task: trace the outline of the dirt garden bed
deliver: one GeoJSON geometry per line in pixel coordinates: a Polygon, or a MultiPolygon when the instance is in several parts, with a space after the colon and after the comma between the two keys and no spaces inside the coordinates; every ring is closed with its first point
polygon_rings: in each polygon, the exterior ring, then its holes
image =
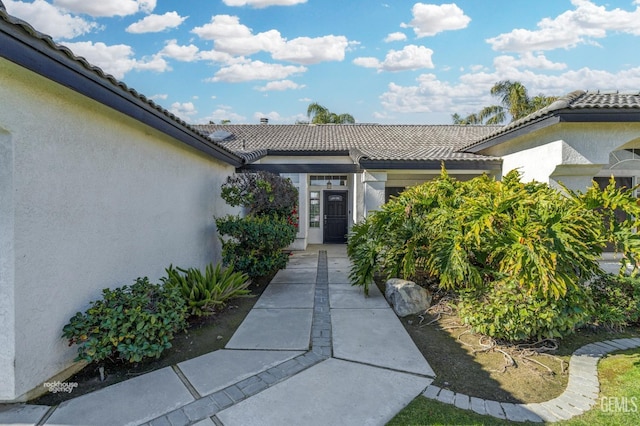
{"type": "Polygon", "coordinates": [[[438,314],[413,315],[401,319],[404,326],[437,375],[434,385],[460,393],[485,399],[515,403],[543,402],[559,396],[566,387],[568,379],[567,373],[569,360],[573,352],[580,347],[592,342],[629,337],[640,337],[640,327],[631,327],[619,332],[603,329],[587,328],[579,329],[575,334],[553,341],[541,342],[535,345],[505,346],[495,346],[485,337],[472,333],[467,326],[462,325],[455,311],[438,314]],[[536,353],[532,348],[548,348],[536,353]]]}
{"type": "Polygon", "coordinates": [[[31,401],[30,404],[56,405],[67,400],[155,370],[176,364],[216,350],[223,349],[234,333],[256,302],[273,277],[273,275],[254,280],[250,287],[253,297],[244,297],[231,300],[224,308],[210,316],[191,319],[186,331],[178,333],[172,342],[172,347],[163,352],[159,359],[149,359],[142,362],[133,364],[115,361],[111,362],[92,363],[76,374],[64,381],[68,383],[78,383],[71,393],[62,392],[48,393],[31,401]],[[105,378],[101,382],[99,369],[100,365],[104,367],[105,378]]]}

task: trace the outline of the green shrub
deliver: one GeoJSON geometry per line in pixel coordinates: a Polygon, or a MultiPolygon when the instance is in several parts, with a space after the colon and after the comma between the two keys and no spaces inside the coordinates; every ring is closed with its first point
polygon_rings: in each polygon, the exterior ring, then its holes
{"type": "Polygon", "coordinates": [[[640,280],[638,277],[618,276],[608,274],[591,281],[587,287],[587,292],[594,302],[594,308],[591,313],[590,322],[595,325],[618,329],[630,325],[637,324],[640,320],[640,280]]]}
{"type": "Polygon", "coordinates": [[[562,297],[557,299],[528,293],[520,286],[513,282],[497,285],[495,289],[479,295],[472,291],[462,292],[458,307],[461,320],[466,324],[470,325],[475,332],[506,341],[519,341],[533,339],[544,339],[561,337],[572,333],[578,327],[587,322],[591,308],[590,300],[583,290],[576,288],[572,288],[562,297]]]}
{"type": "Polygon", "coordinates": [[[159,357],[164,350],[170,347],[175,332],[185,327],[186,306],[178,289],[169,288],[161,285],[153,284],[146,277],[137,279],[133,285],[120,287],[113,290],[103,288],[103,299],[92,302],[90,308],[84,313],[77,312],[63,328],[63,336],[69,340],[69,345],[79,344],[77,360],[96,361],[107,359],[120,359],[132,362],[138,362],[147,357],[159,357]]]}
{"type": "Polygon", "coordinates": [[[241,173],[228,177],[226,182],[222,186],[221,196],[230,206],[241,206],[248,209],[248,214],[258,216],[274,214],[280,216],[290,215],[298,204],[298,191],[291,183],[289,179],[285,179],[276,174],[262,171],[247,173],[241,173]]]}
{"type": "Polygon", "coordinates": [[[274,271],[285,267],[290,256],[281,250],[295,240],[296,228],[291,225],[286,218],[274,216],[247,216],[243,218],[235,216],[227,216],[216,220],[216,224],[220,233],[224,235],[228,235],[231,239],[222,240],[223,264],[232,266],[236,270],[241,271],[253,278],[264,276],[274,271]]]}
{"type": "Polygon", "coordinates": [[[566,190],[561,192],[537,182],[522,183],[518,172],[512,170],[500,182],[483,175],[463,182],[450,177],[444,169],[440,177],[404,191],[354,227],[348,241],[347,252],[352,262],[350,278],[353,284],[364,286],[366,291],[376,272],[383,272],[388,276],[413,279],[418,272],[437,280],[441,288],[466,293],[464,304],[468,306],[475,297],[477,305],[489,305],[475,312],[467,309],[467,321],[478,329],[492,323],[495,332],[486,326],[487,333],[502,338],[527,338],[544,335],[555,335],[570,332],[572,326],[581,322],[589,304],[589,297],[574,297],[584,293],[582,285],[601,273],[598,261],[606,244],[613,243],[624,255],[625,262],[635,267],[640,254],[640,236],[632,231],[640,226],[640,210],[632,191],[615,188],[614,181],[601,191],[595,184],[584,193],[566,190]],[[546,325],[526,322],[518,331],[511,331],[511,321],[518,321],[511,306],[500,306],[506,303],[518,303],[526,296],[539,305],[536,309],[545,311],[546,325]],[[626,212],[628,219],[620,223],[611,219],[616,208],[626,212]],[[567,322],[557,318],[567,314],[567,322]]]}
{"type": "Polygon", "coordinates": [[[289,256],[281,251],[295,240],[298,224],[297,209],[298,191],[289,180],[268,172],[244,173],[229,177],[222,187],[222,197],[229,205],[245,207],[248,211],[246,217],[230,216],[216,218],[216,225],[221,236],[224,265],[232,265],[235,270],[244,272],[253,278],[267,275],[275,270],[285,268],[289,256]]]}
{"type": "Polygon", "coordinates": [[[175,268],[171,265],[166,269],[167,277],[162,278],[165,286],[178,289],[185,300],[189,310],[190,315],[200,316],[213,314],[215,308],[223,306],[229,299],[249,295],[248,287],[250,283],[248,275],[240,272],[236,272],[231,268],[223,269],[219,263],[214,269],[213,263],[206,266],[204,274],[196,268],[183,269],[179,267],[175,268]]]}

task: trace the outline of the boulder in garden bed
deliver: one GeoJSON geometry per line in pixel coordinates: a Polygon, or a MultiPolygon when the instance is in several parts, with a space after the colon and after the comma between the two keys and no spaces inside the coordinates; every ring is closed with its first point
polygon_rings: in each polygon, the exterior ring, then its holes
{"type": "Polygon", "coordinates": [[[403,317],[409,315],[421,313],[430,307],[432,299],[431,293],[426,289],[418,285],[413,282],[397,278],[393,278],[386,281],[385,296],[398,316],[403,317]]]}

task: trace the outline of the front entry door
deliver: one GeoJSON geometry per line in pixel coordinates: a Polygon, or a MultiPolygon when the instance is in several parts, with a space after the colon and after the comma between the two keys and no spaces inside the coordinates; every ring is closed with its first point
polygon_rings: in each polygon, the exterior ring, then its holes
{"type": "Polygon", "coordinates": [[[324,191],[324,232],[323,243],[345,243],[347,239],[346,237],[347,231],[347,191],[324,191]]]}

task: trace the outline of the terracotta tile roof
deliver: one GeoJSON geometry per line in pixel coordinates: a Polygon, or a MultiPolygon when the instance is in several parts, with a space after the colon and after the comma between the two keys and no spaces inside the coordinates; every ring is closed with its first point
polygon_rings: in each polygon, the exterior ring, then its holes
{"type": "Polygon", "coordinates": [[[482,137],[465,147],[464,150],[469,150],[490,140],[497,137],[521,128],[533,123],[558,114],[562,112],[579,111],[603,111],[613,112],[613,110],[638,110],[640,113],[640,93],[630,94],[575,91],[560,98],[550,105],[498,129],[482,137]]]}
{"type": "Polygon", "coordinates": [[[248,155],[255,159],[269,152],[279,152],[303,153],[324,152],[349,153],[352,157],[373,160],[483,160],[496,158],[460,152],[461,148],[500,128],[500,126],[423,125],[390,125],[368,124],[338,125],[281,125],[257,124],[255,125],[199,125],[193,126],[204,134],[231,135],[218,142],[246,159],[248,155]]]}

